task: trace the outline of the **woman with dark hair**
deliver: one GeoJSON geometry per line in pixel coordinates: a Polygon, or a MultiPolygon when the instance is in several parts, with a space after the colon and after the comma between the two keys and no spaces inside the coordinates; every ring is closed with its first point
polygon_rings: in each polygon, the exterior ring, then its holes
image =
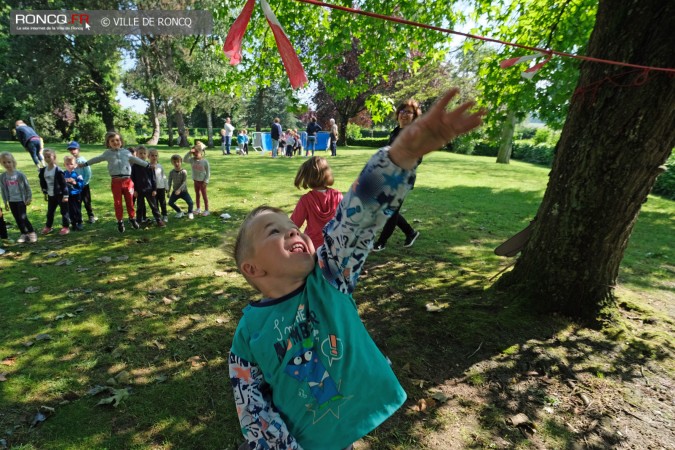
{"type": "MultiPolygon", "coordinates": [[[[400,207],[391,216],[386,223],[373,247],[373,251],[378,252],[384,250],[387,242],[397,226],[406,235],[404,247],[411,247],[414,243],[420,233],[412,228],[400,212],[400,207]]],[[[391,145],[397,137],[403,128],[411,123],[422,114],[421,108],[415,100],[409,99],[399,105],[396,110],[396,116],[398,124],[391,133],[388,144],[386,145],[391,145]]]]}

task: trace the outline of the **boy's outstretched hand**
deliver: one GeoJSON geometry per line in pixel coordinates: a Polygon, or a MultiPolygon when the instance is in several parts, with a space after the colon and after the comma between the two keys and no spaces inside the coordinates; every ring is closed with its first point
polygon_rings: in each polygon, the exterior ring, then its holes
{"type": "Polygon", "coordinates": [[[451,111],[446,111],[446,107],[450,101],[459,91],[455,88],[450,90],[438,101],[432,107],[428,112],[417,119],[405,128],[397,138],[389,151],[389,155],[393,162],[403,169],[412,169],[417,163],[418,159],[424,155],[440,148],[455,138],[471,131],[482,124],[482,117],[487,113],[484,109],[474,112],[467,112],[476,103],[472,101],[464,103],[451,111]]]}

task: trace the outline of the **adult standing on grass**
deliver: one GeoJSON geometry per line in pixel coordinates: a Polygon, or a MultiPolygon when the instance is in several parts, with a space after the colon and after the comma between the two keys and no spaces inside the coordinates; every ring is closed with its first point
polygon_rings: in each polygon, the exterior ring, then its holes
{"type": "Polygon", "coordinates": [[[331,118],[330,121],[330,144],[331,156],[336,156],[336,145],[339,134],[337,124],[335,123],[335,119],[331,118]]]}
{"type": "Polygon", "coordinates": [[[224,128],[220,131],[223,136],[223,155],[230,155],[230,151],[233,133],[234,131],[234,127],[231,123],[231,119],[226,117],[224,128]],[[224,135],[223,133],[224,130],[224,135]]]}
{"type": "MultiPolygon", "coordinates": [[[[411,247],[420,233],[412,228],[412,227],[402,215],[400,211],[402,204],[394,211],[382,230],[380,236],[374,245],[373,251],[378,252],[384,250],[387,242],[397,226],[406,236],[404,247],[411,247]]],[[[399,125],[394,128],[390,135],[389,141],[387,145],[391,146],[403,129],[410,124],[422,114],[421,108],[415,100],[409,99],[398,106],[396,110],[396,116],[399,125]]]]}
{"type": "Polygon", "coordinates": [[[311,118],[306,130],[307,134],[307,138],[306,157],[308,156],[311,149],[311,155],[314,156],[314,152],[316,147],[317,137],[317,132],[322,130],[321,126],[317,122],[316,116],[311,118]]]}
{"type": "Polygon", "coordinates": [[[34,163],[38,169],[44,167],[42,152],[43,141],[35,131],[34,129],[25,124],[25,122],[21,120],[17,120],[15,123],[16,137],[21,143],[24,148],[29,152],[34,163]]]}
{"type": "Polygon", "coordinates": [[[275,158],[277,157],[278,148],[279,146],[279,142],[283,133],[282,125],[281,127],[280,120],[277,116],[274,120],[271,126],[272,151],[272,157],[275,158]]]}

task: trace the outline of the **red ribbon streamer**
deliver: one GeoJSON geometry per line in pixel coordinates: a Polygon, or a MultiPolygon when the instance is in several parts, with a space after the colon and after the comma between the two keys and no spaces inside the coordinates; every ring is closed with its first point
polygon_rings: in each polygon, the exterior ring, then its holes
{"type": "MultiPolygon", "coordinates": [[[[265,16],[272,31],[285,69],[289,78],[291,86],[296,89],[305,85],[308,81],[305,72],[299,59],[293,47],[276,17],[265,0],[261,0],[265,16]]],[[[241,60],[241,49],[244,35],[251,18],[255,2],[255,0],[247,0],[246,4],[228,32],[223,48],[224,53],[230,57],[230,64],[237,65],[241,60]]]]}

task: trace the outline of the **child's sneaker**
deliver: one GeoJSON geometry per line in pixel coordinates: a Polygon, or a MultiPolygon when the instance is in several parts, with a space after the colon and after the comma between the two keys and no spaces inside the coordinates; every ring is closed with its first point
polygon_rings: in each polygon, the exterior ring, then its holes
{"type": "Polygon", "coordinates": [[[119,220],[117,225],[119,233],[124,233],[125,231],[125,226],[123,221],[121,220],[119,220]]]}
{"type": "Polygon", "coordinates": [[[37,234],[36,232],[32,232],[27,235],[29,243],[33,243],[37,242],[38,239],[37,234]]]}
{"type": "Polygon", "coordinates": [[[200,208],[198,208],[193,212],[198,215],[202,213],[200,212],[202,212],[200,208]]]}
{"type": "Polygon", "coordinates": [[[98,219],[97,217],[92,215],[93,216],[89,216],[89,222],[90,224],[94,224],[98,219]]]}
{"type": "Polygon", "coordinates": [[[25,234],[21,234],[19,238],[18,238],[16,242],[19,243],[24,243],[28,240],[28,236],[25,234]]]}
{"type": "Polygon", "coordinates": [[[51,233],[53,229],[50,227],[44,227],[41,232],[41,234],[45,235],[51,233]]]}
{"type": "Polygon", "coordinates": [[[164,223],[167,223],[168,221],[168,216],[163,216],[162,220],[163,220],[164,223]]]}
{"type": "Polygon", "coordinates": [[[140,227],[139,223],[138,222],[135,218],[130,218],[129,221],[131,225],[134,229],[139,229],[140,227]]]}
{"type": "Polygon", "coordinates": [[[3,255],[5,252],[5,250],[1,248],[0,249],[0,255],[3,255]]]}
{"type": "Polygon", "coordinates": [[[70,233],[70,231],[69,227],[62,227],[60,231],[59,230],[59,235],[66,235],[70,233]]]}
{"type": "Polygon", "coordinates": [[[179,219],[183,217],[184,215],[184,213],[182,212],[178,212],[177,214],[176,212],[175,218],[179,219]]]}
{"type": "Polygon", "coordinates": [[[83,231],[84,229],[84,227],[82,223],[79,223],[75,225],[75,230],[78,231],[83,231]]]}
{"type": "Polygon", "coordinates": [[[194,214],[192,213],[188,213],[188,219],[192,220],[193,218],[194,220],[194,214]]]}
{"type": "Polygon", "coordinates": [[[209,216],[210,214],[211,213],[207,210],[205,210],[204,212],[203,210],[202,216],[209,216]]]}
{"type": "Polygon", "coordinates": [[[420,233],[417,231],[416,231],[412,234],[408,236],[407,236],[405,240],[404,247],[410,247],[414,244],[415,240],[419,237],[420,233]]]}
{"type": "Polygon", "coordinates": [[[375,252],[379,252],[384,250],[385,249],[385,245],[380,243],[376,243],[373,248],[372,251],[375,252]]]}
{"type": "Polygon", "coordinates": [[[158,227],[163,228],[166,226],[164,222],[160,219],[158,219],[157,222],[156,221],[158,227]]]}

